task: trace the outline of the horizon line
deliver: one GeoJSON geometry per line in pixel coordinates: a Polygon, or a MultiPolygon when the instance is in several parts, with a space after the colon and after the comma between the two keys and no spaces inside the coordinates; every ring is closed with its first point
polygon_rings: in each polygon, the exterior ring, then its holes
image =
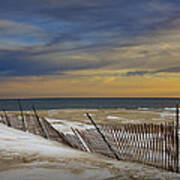
{"type": "Polygon", "coordinates": [[[21,99],[23,100],[44,99],[66,99],[70,98],[75,99],[81,98],[88,99],[86,98],[91,99],[92,97],[92,99],[96,98],[97,99],[108,99],[112,98],[116,99],[114,98],[121,99],[126,99],[130,98],[134,99],[138,98],[136,99],[143,99],[141,98],[148,99],[180,99],[180,96],[125,96],[127,97],[121,96],[99,96],[101,97],[95,96],[61,96],[49,97],[43,96],[45,97],[22,97],[24,98],[16,97],[13,98],[9,97],[0,97],[0,100],[17,100],[21,99]]]}

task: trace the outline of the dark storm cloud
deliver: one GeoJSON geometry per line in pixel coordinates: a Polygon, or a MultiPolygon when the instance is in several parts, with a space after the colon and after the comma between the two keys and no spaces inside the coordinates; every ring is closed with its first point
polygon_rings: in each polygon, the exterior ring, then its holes
{"type": "MultiPolygon", "coordinates": [[[[67,1],[63,0],[18,0],[14,1],[10,0],[0,0],[0,19],[4,20],[0,23],[0,36],[7,44],[6,49],[0,49],[0,76],[14,76],[49,75],[57,73],[63,73],[70,70],[95,69],[105,67],[115,62],[110,59],[96,59],[90,58],[82,60],[73,57],[74,53],[78,51],[89,53],[89,55],[93,54],[92,49],[94,49],[98,52],[99,48],[104,48],[116,46],[121,47],[129,46],[134,37],[145,36],[150,34],[157,29],[167,27],[170,22],[180,17],[180,8],[179,10],[180,1],[158,0],[147,1],[145,0],[122,0],[118,1],[100,0],[96,1],[88,0],[67,1]],[[54,58],[57,53],[62,53],[67,51],[67,59],[63,54],[58,54],[59,57],[54,58]],[[16,43],[21,45],[20,50],[16,50],[16,43]],[[12,46],[8,50],[8,46],[12,46]],[[68,55],[72,54],[72,58],[68,55]],[[128,41],[126,46],[126,41],[128,41]]],[[[143,71],[136,71],[134,72],[127,72],[125,76],[144,75],[149,72],[143,71]]]]}

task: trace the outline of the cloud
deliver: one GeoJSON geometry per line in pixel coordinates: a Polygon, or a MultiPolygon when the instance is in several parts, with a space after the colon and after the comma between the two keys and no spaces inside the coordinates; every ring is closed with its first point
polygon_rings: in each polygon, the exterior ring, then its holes
{"type": "Polygon", "coordinates": [[[175,63],[179,64],[178,41],[179,37],[178,26],[180,28],[179,1],[157,0],[148,1],[142,0],[117,1],[101,0],[97,1],[85,0],[70,1],[60,0],[17,0],[16,2],[11,0],[7,0],[1,3],[0,10],[1,19],[0,20],[1,43],[0,56],[0,76],[39,76],[60,74],[64,74],[68,71],[92,69],[100,69],[104,68],[112,70],[116,69],[128,71],[124,76],[142,75],[149,73],[149,68],[153,71],[157,71],[161,68],[166,70],[175,63]],[[132,72],[127,69],[136,69],[132,72]],[[144,69],[140,72],[138,69],[144,69]]]}
{"type": "Polygon", "coordinates": [[[125,76],[143,76],[151,72],[148,71],[129,71],[123,74],[125,76]]]}
{"type": "Polygon", "coordinates": [[[165,69],[161,69],[155,72],[158,73],[164,72],[173,73],[180,73],[180,68],[178,65],[177,67],[173,67],[165,69]]]}
{"type": "Polygon", "coordinates": [[[170,68],[165,69],[161,69],[154,71],[129,71],[125,73],[122,73],[124,77],[125,76],[143,76],[149,74],[153,75],[159,73],[180,73],[180,67],[172,67],[170,68]]]}
{"type": "Polygon", "coordinates": [[[93,57],[84,56],[80,55],[81,56],[75,56],[71,57],[71,55],[63,55],[57,53],[48,55],[46,54],[40,54],[33,49],[25,48],[17,50],[6,50],[1,49],[0,54],[0,60],[1,64],[0,69],[0,76],[2,77],[23,76],[33,76],[54,75],[64,75],[66,71],[82,70],[89,69],[96,69],[104,67],[110,64],[111,63],[110,61],[93,59],[93,57]]]}
{"type": "Polygon", "coordinates": [[[29,25],[24,23],[22,23],[6,20],[0,19],[0,26],[1,42],[3,41],[4,46],[7,45],[6,47],[10,46],[8,47],[17,46],[23,46],[40,44],[40,43],[48,41],[47,40],[48,34],[42,29],[39,27],[33,25],[29,25]]]}
{"type": "Polygon", "coordinates": [[[52,45],[56,43],[61,43],[75,41],[82,42],[82,44],[87,43],[97,44],[100,41],[104,43],[108,44],[112,39],[121,38],[133,37],[152,30],[156,27],[165,22],[176,15],[177,17],[177,8],[178,2],[170,3],[167,1],[160,1],[162,0],[148,2],[144,0],[134,1],[136,0],[124,1],[114,1],[102,0],[94,2],[89,0],[83,1],[65,1],[49,1],[37,0],[27,1],[17,0],[15,4],[12,0],[7,0],[1,4],[0,10],[1,14],[4,18],[12,19],[15,21],[21,21],[43,28],[48,31],[51,31],[49,42],[48,44],[52,45]],[[168,8],[166,7],[173,7],[174,8],[168,8]]]}

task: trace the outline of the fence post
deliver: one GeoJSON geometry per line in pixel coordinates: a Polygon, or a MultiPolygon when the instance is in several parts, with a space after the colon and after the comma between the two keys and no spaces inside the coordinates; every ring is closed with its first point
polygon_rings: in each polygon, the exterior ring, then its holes
{"type": "Polygon", "coordinates": [[[21,100],[19,99],[17,100],[18,102],[19,109],[21,113],[22,122],[24,131],[28,130],[27,129],[26,127],[24,115],[21,103],[21,100]]]}
{"type": "Polygon", "coordinates": [[[91,122],[95,127],[98,132],[101,136],[104,141],[107,145],[111,152],[113,153],[117,160],[120,160],[119,156],[117,154],[114,149],[113,149],[109,143],[106,139],[106,138],[102,132],[100,130],[96,124],[88,113],[87,114],[86,112],[87,116],[91,122]]]}
{"type": "Polygon", "coordinates": [[[176,152],[177,158],[176,171],[178,174],[179,170],[179,132],[178,134],[179,128],[179,106],[177,103],[176,108],[176,152]]]}
{"type": "Polygon", "coordinates": [[[4,119],[3,115],[0,115],[1,119],[1,122],[6,125],[7,125],[5,120],[4,119]]]}
{"type": "Polygon", "coordinates": [[[1,110],[5,113],[4,114],[6,120],[7,126],[11,127],[11,123],[10,122],[7,114],[5,109],[3,109],[1,110]]]}
{"type": "Polygon", "coordinates": [[[71,128],[71,129],[75,135],[76,136],[77,136],[81,143],[82,143],[83,147],[84,150],[88,152],[91,152],[88,146],[82,137],[78,130],[76,129],[71,128]]]}
{"type": "Polygon", "coordinates": [[[43,127],[39,117],[37,113],[36,109],[33,105],[32,108],[34,112],[34,114],[36,118],[40,128],[41,128],[42,133],[44,137],[44,138],[48,139],[48,137],[43,127]]]}

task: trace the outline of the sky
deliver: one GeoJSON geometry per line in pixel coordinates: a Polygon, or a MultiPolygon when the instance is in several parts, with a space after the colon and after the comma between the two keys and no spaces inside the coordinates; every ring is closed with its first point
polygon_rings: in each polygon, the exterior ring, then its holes
{"type": "Polygon", "coordinates": [[[116,1],[104,0],[0,0],[0,98],[18,98],[47,97],[180,97],[180,0],[120,0],[116,1]]]}

